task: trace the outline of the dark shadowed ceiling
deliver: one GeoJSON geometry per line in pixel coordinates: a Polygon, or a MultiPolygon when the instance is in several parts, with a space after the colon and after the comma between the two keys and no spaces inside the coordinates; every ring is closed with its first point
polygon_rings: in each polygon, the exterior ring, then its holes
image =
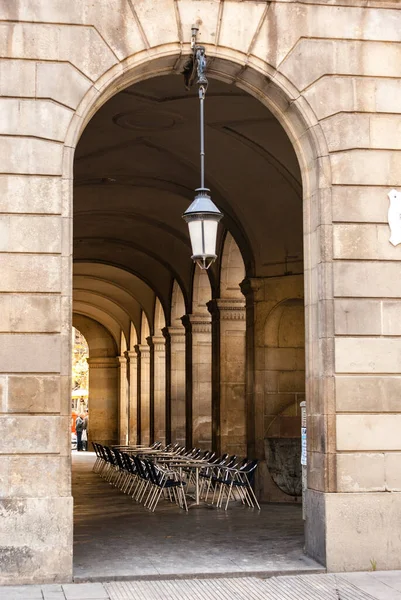
{"type": "MultiPolygon", "coordinates": [[[[149,303],[143,307],[150,315],[155,292],[167,308],[173,278],[177,278],[189,299],[193,271],[187,227],[181,216],[192,200],[195,188],[199,186],[199,108],[196,90],[185,92],[182,77],[172,75],[144,81],[117,94],[102,107],[87,126],[77,147],[75,158],[74,224],[74,258],[76,262],[75,297],[80,306],[96,302],[107,315],[110,309],[106,301],[109,293],[132,321],[138,321],[129,298],[149,303]],[[123,286],[117,282],[121,270],[137,276],[126,280],[123,286]],[[85,276],[89,276],[93,262],[95,275],[86,286],[85,276]],[[144,283],[149,295],[143,295],[144,283]]],[[[206,100],[206,182],[212,193],[212,198],[225,215],[220,233],[226,228],[230,230],[242,251],[248,275],[260,276],[302,271],[302,209],[300,172],[292,146],[280,124],[260,102],[235,86],[211,79],[206,100]]],[[[121,313],[118,318],[126,323],[121,313]]]]}

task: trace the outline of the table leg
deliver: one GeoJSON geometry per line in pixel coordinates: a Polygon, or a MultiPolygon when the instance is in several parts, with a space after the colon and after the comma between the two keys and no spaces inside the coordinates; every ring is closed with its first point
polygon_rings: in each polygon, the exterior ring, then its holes
{"type": "Polygon", "coordinates": [[[197,468],[195,468],[195,478],[196,484],[195,497],[195,501],[196,505],[199,505],[199,469],[197,468]]]}

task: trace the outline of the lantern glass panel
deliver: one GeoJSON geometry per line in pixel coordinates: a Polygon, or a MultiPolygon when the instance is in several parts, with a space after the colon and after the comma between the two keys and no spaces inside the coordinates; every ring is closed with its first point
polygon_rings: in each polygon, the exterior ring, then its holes
{"type": "Polygon", "coordinates": [[[204,232],[204,254],[207,256],[214,256],[216,253],[216,247],[218,220],[213,220],[209,218],[203,222],[204,232]]]}
{"type": "Polygon", "coordinates": [[[192,250],[192,254],[195,256],[199,256],[203,254],[202,226],[202,220],[192,220],[188,222],[189,232],[191,242],[192,250]]]}

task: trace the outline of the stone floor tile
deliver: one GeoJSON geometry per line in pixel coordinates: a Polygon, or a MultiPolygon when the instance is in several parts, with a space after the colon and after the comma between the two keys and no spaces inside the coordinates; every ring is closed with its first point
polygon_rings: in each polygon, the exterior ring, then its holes
{"type": "Polygon", "coordinates": [[[65,596],[62,590],[60,591],[43,591],[43,600],[65,600],[65,596]]]}
{"type": "Polygon", "coordinates": [[[33,585],[31,586],[4,586],[0,587],[0,600],[43,600],[43,597],[40,586],[33,585]]]}
{"type": "Polygon", "coordinates": [[[109,595],[102,583],[84,583],[80,584],[66,584],[62,586],[65,596],[66,600],[109,600],[109,595]]]}
{"type": "Polygon", "coordinates": [[[372,572],[372,576],[393,589],[398,590],[396,591],[401,592],[401,571],[376,571],[372,572]]]}

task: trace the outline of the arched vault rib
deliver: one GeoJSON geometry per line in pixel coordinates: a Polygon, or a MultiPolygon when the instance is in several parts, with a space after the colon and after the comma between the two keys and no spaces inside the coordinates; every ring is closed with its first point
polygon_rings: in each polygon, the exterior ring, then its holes
{"type": "Polygon", "coordinates": [[[138,269],[135,274],[140,278],[147,282],[157,295],[166,302],[171,279],[174,278],[178,280],[183,287],[188,288],[190,276],[191,264],[190,258],[188,254],[180,257],[183,263],[186,264],[187,273],[179,273],[173,266],[160,256],[133,242],[103,236],[101,237],[89,237],[83,236],[75,240],[74,249],[74,256],[80,260],[86,262],[96,262],[108,264],[113,264],[128,271],[133,262],[138,269]],[[117,248],[136,251],[142,258],[141,262],[146,265],[150,261],[157,264],[159,268],[155,270],[155,264],[152,269],[143,271],[139,270],[141,266],[140,258],[136,264],[132,259],[132,255],[127,252],[125,258],[127,263],[116,264],[115,260],[111,260],[110,255],[115,259],[115,249],[117,248]],[[160,281],[163,281],[163,275],[162,271],[164,271],[164,278],[168,288],[162,292],[160,286],[160,281]],[[96,247],[96,250],[91,257],[87,249],[96,247]],[[109,252],[105,252],[108,246],[109,252]],[[110,253],[110,247],[113,249],[110,253]]]}
{"type": "Polygon", "coordinates": [[[141,306],[141,304],[135,296],[120,286],[110,281],[86,275],[74,275],[73,280],[73,290],[89,291],[100,294],[113,300],[121,308],[126,311],[130,318],[138,329],[140,320],[140,311],[143,310],[148,313],[148,307],[141,306]]]}
{"type": "Polygon", "coordinates": [[[120,324],[115,321],[114,318],[102,310],[88,303],[80,301],[75,301],[73,308],[73,314],[80,314],[88,317],[94,321],[100,323],[112,336],[115,342],[117,348],[119,348],[120,342],[120,337],[121,329],[120,324]]]}
{"type": "Polygon", "coordinates": [[[126,337],[129,337],[130,324],[131,320],[130,315],[110,298],[96,292],[85,290],[75,290],[73,297],[73,302],[84,302],[100,309],[114,319],[119,325],[126,337]]]}

